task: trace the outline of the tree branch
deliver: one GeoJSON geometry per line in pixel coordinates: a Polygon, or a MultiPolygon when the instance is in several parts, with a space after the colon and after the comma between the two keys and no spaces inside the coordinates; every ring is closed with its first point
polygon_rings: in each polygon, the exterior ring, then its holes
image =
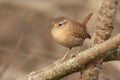
{"type": "Polygon", "coordinates": [[[97,56],[100,56],[106,53],[106,52],[116,48],[120,45],[120,34],[118,34],[118,35],[113,38],[112,38],[108,40],[103,43],[99,44],[96,45],[91,48],[88,49],[84,51],[79,53],[76,57],[70,59],[62,63],[52,67],[42,72],[40,71],[42,70],[38,71],[33,72],[26,76],[18,79],[16,80],[58,80],[74,72],[77,72],[83,68],[84,68],[84,66],[90,63],[96,59],[99,57],[97,56]],[[112,45],[109,45],[110,44],[112,45]]]}

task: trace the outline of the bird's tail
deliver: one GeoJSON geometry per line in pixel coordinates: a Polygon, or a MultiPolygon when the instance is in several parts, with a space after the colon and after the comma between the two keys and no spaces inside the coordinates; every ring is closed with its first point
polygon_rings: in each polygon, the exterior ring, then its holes
{"type": "Polygon", "coordinates": [[[88,13],[88,17],[87,15],[81,24],[84,26],[86,26],[86,25],[93,14],[94,13],[90,13],[89,15],[88,13]]]}

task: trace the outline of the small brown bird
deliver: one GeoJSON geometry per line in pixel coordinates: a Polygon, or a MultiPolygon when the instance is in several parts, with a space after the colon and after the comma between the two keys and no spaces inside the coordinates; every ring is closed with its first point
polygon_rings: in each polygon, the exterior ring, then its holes
{"type": "MultiPolygon", "coordinates": [[[[88,33],[86,27],[87,22],[88,22],[92,15],[92,13],[91,13],[82,21],[84,22],[80,23],[67,17],[59,17],[57,18],[52,21],[52,25],[51,32],[52,36],[55,40],[56,41],[60,44],[70,49],[74,47],[81,46],[86,38],[91,38],[91,37],[88,33]]],[[[64,55],[65,56],[61,59],[64,60],[68,54],[70,50],[64,55]]]]}

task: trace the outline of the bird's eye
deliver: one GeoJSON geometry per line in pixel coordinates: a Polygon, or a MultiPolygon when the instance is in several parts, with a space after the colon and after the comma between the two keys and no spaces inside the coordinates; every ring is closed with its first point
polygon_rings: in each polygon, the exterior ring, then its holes
{"type": "Polygon", "coordinates": [[[60,26],[62,26],[61,22],[59,25],[60,26]]]}

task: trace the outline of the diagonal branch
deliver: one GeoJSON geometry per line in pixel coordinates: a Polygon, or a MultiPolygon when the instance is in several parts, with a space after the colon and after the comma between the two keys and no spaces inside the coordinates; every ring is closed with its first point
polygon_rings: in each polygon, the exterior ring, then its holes
{"type": "Polygon", "coordinates": [[[74,72],[77,72],[83,68],[84,68],[85,65],[90,63],[96,59],[99,57],[97,56],[100,56],[106,53],[106,52],[114,49],[120,45],[120,34],[118,34],[118,35],[113,38],[112,38],[108,40],[103,43],[99,44],[96,45],[91,48],[88,49],[84,51],[79,53],[76,57],[70,59],[62,63],[48,69],[42,72],[40,71],[41,72],[37,71],[33,72],[26,76],[18,79],[16,80],[58,80],[74,72]],[[110,44],[112,45],[109,45],[110,44]]]}

